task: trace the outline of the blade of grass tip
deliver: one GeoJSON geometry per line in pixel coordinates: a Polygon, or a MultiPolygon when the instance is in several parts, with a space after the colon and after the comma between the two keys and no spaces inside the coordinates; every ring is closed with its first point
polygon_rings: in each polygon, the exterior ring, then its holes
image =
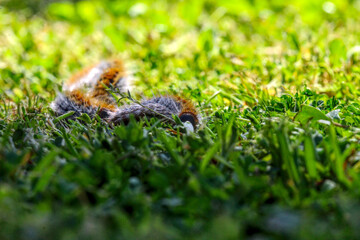
{"type": "Polygon", "coordinates": [[[64,139],[66,144],[70,150],[70,152],[76,156],[77,157],[78,157],[78,153],[71,142],[69,137],[65,130],[66,129],[62,129],[62,136],[64,139]]]}
{"type": "Polygon", "coordinates": [[[180,126],[184,126],[183,122],[180,120],[179,116],[172,114],[172,117],[175,123],[180,126]]]}
{"type": "Polygon", "coordinates": [[[134,101],[134,100],[131,95],[130,90],[128,90],[127,93],[128,93],[128,97],[129,99],[134,101]]]}
{"type": "Polygon", "coordinates": [[[24,105],[22,107],[22,111],[24,118],[25,122],[28,123],[29,122],[29,118],[28,117],[27,112],[24,105]]]}
{"type": "Polygon", "coordinates": [[[6,116],[8,116],[8,111],[9,113],[10,105],[8,108],[7,104],[5,100],[5,98],[3,99],[5,111],[6,116]]]}
{"type": "Polygon", "coordinates": [[[242,169],[237,159],[235,159],[232,161],[232,165],[235,173],[237,177],[239,182],[245,189],[245,191],[248,191],[249,189],[249,184],[247,184],[247,177],[245,173],[243,167],[242,169]]]}
{"type": "Polygon", "coordinates": [[[280,131],[279,129],[276,134],[279,142],[282,160],[285,165],[286,170],[289,174],[290,178],[294,181],[295,185],[300,183],[300,177],[292,154],[290,150],[290,144],[287,138],[287,135],[283,127],[280,131]]]}
{"type": "Polygon", "coordinates": [[[216,126],[217,134],[217,138],[218,140],[221,144],[221,151],[224,152],[225,145],[225,141],[223,132],[222,125],[218,124],[216,126]]]}
{"type": "Polygon", "coordinates": [[[32,106],[32,102],[31,97],[27,97],[28,107],[29,108],[33,107],[32,106]]]}
{"type": "Polygon", "coordinates": [[[226,159],[221,156],[217,155],[213,155],[215,156],[213,158],[219,162],[223,164],[229,168],[233,170],[234,168],[231,163],[230,164],[227,160],[226,162],[226,159]]]}
{"type": "Polygon", "coordinates": [[[242,104],[242,101],[236,97],[234,95],[222,92],[221,91],[221,96],[222,96],[231,100],[232,100],[237,104],[242,104]]]}
{"type": "Polygon", "coordinates": [[[220,93],[217,94],[221,94],[219,95],[225,98],[227,98],[234,101],[237,104],[242,104],[242,101],[233,95],[217,89],[215,87],[211,87],[210,85],[210,89],[220,93]]]}
{"type": "Polygon", "coordinates": [[[56,123],[62,120],[71,116],[75,113],[75,111],[71,111],[58,117],[54,119],[53,123],[56,123]]]}
{"type": "Polygon", "coordinates": [[[34,105],[35,107],[38,106],[39,98],[38,94],[37,96],[36,94],[34,101],[34,105]]]}
{"type": "Polygon", "coordinates": [[[78,117],[76,118],[80,120],[81,120],[88,124],[91,124],[92,123],[92,119],[90,118],[88,114],[84,113],[83,113],[78,117]]]}
{"type": "Polygon", "coordinates": [[[22,113],[25,117],[27,114],[27,112],[24,105],[22,105],[21,109],[22,111],[22,113]]]}
{"type": "Polygon", "coordinates": [[[119,98],[115,91],[115,87],[111,84],[110,83],[110,87],[103,83],[101,83],[102,85],[105,89],[116,101],[117,103],[119,99],[119,98]]]}
{"type": "Polygon", "coordinates": [[[214,144],[213,144],[211,148],[207,151],[202,160],[200,166],[200,172],[204,172],[205,169],[209,163],[211,159],[212,159],[219,149],[221,143],[219,142],[221,141],[218,141],[214,144]]]}
{"type": "Polygon", "coordinates": [[[59,132],[59,131],[54,124],[52,120],[53,119],[47,118],[47,122],[51,129],[57,131],[55,132],[59,132]]]}
{"type": "Polygon", "coordinates": [[[5,114],[6,117],[7,115],[7,110],[6,103],[5,99],[4,99],[2,94],[0,94],[0,100],[2,100],[3,104],[0,106],[5,110],[3,111],[5,114]]]}
{"type": "Polygon", "coordinates": [[[344,169],[343,166],[345,159],[341,152],[339,145],[337,140],[336,131],[335,127],[331,125],[329,128],[329,132],[331,147],[335,155],[335,158],[333,158],[334,166],[333,164],[333,169],[339,181],[346,185],[347,187],[349,184],[349,182],[345,175],[344,169]]]}
{"type": "Polygon", "coordinates": [[[211,101],[218,95],[219,95],[220,92],[221,94],[221,90],[219,90],[213,94],[205,103],[206,106],[209,102],[210,104],[210,100],[211,101]]]}
{"type": "Polygon", "coordinates": [[[36,184],[35,187],[34,191],[35,193],[43,191],[48,185],[51,178],[55,172],[56,171],[56,167],[51,165],[58,154],[58,152],[54,150],[49,153],[40,161],[32,172],[31,174],[36,176],[33,177],[39,177],[39,179],[36,184]]]}
{"type": "MultiPolygon", "coordinates": [[[[351,171],[353,171],[354,167],[353,165],[350,169],[348,166],[347,166],[351,157],[357,154],[356,153],[357,144],[353,143],[347,148],[346,148],[342,154],[344,160],[343,167],[343,171],[344,171],[347,178],[346,177],[347,182],[346,184],[349,184],[355,181],[349,181],[350,178],[352,178],[352,174],[351,171]]],[[[348,186],[350,185],[346,185],[348,186]]]]}
{"type": "Polygon", "coordinates": [[[21,112],[20,108],[21,109],[20,107],[21,105],[18,101],[17,106],[17,112],[19,117],[22,118],[21,112]]]}
{"type": "Polygon", "coordinates": [[[102,121],[99,115],[97,113],[92,121],[92,123],[95,122],[95,119],[99,122],[101,123],[102,121]]]}
{"type": "Polygon", "coordinates": [[[238,119],[242,121],[249,122],[251,122],[251,120],[243,118],[239,116],[238,119]]]}
{"type": "Polygon", "coordinates": [[[144,118],[144,120],[149,127],[150,125],[149,132],[150,132],[154,130],[162,121],[161,120],[157,120],[153,125],[151,125],[149,120],[146,118],[144,118]]]}
{"type": "Polygon", "coordinates": [[[158,131],[158,136],[159,136],[162,143],[163,143],[166,150],[170,155],[173,160],[175,160],[180,166],[182,163],[182,159],[181,161],[179,154],[174,151],[175,147],[173,145],[170,141],[171,141],[170,137],[167,137],[164,132],[158,131]]]}
{"type": "Polygon", "coordinates": [[[209,132],[211,136],[215,138],[216,136],[216,135],[210,128],[205,125],[204,128],[209,132]]]}
{"type": "Polygon", "coordinates": [[[305,162],[308,173],[311,179],[317,179],[318,177],[316,166],[317,161],[316,160],[316,152],[314,143],[310,135],[306,135],[305,137],[304,144],[305,162]]]}
{"type": "Polygon", "coordinates": [[[226,128],[223,133],[224,134],[223,138],[222,147],[222,154],[221,156],[225,158],[229,155],[232,150],[232,145],[233,147],[234,143],[237,134],[235,129],[235,132],[234,130],[234,126],[233,126],[235,118],[235,115],[232,115],[228,121],[227,125],[226,123],[226,128]]]}
{"type": "Polygon", "coordinates": [[[225,140],[227,145],[229,145],[231,141],[231,138],[233,134],[233,126],[235,118],[235,115],[232,115],[229,120],[227,126],[226,124],[225,140]]]}

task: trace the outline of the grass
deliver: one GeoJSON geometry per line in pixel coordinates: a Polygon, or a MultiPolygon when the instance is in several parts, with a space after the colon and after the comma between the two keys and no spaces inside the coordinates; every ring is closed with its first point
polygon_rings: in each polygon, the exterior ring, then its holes
{"type": "Polygon", "coordinates": [[[358,239],[360,235],[360,100],[360,36],[360,2],[355,0],[313,1],[222,1],[218,0],[182,1],[79,1],[71,2],[3,0],[0,10],[0,223],[0,239],[102,239],[358,239]],[[73,73],[100,60],[114,57],[124,59],[136,83],[131,95],[136,99],[161,94],[182,95],[192,100],[200,110],[203,117],[203,127],[194,134],[174,134],[167,125],[152,119],[112,127],[98,120],[82,117],[82,121],[64,121],[54,115],[49,106],[63,82],[73,73]]]}

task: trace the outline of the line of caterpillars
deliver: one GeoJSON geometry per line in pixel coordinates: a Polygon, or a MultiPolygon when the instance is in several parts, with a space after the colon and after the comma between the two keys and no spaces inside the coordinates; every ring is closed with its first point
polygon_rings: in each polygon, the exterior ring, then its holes
{"type": "Polygon", "coordinates": [[[79,116],[83,113],[87,113],[90,117],[94,117],[96,113],[104,120],[115,124],[128,123],[132,114],[137,121],[145,117],[149,118],[153,117],[170,122],[169,119],[173,119],[173,115],[177,115],[182,122],[190,122],[193,128],[196,129],[200,121],[200,116],[197,110],[189,100],[176,96],[161,96],[143,100],[139,103],[133,103],[129,105],[118,107],[115,99],[108,91],[108,87],[115,87],[121,92],[126,92],[129,88],[129,81],[122,60],[111,60],[109,61],[103,61],[97,64],[87,68],[73,75],[63,86],[63,93],[59,93],[55,100],[51,103],[51,107],[57,115],[62,115],[74,110],[74,114],[69,118],[74,118],[79,116]]]}

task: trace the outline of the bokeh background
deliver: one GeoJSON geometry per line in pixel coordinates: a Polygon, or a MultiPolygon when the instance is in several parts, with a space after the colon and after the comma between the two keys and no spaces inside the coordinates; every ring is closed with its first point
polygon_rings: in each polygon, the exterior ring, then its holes
{"type": "Polygon", "coordinates": [[[271,95],[282,87],[293,92],[303,84],[334,94],[340,87],[338,81],[332,81],[345,62],[358,61],[354,56],[359,52],[359,14],[360,4],[358,0],[346,1],[252,1],[248,0],[232,1],[94,1],[39,1],[1,0],[1,39],[0,43],[1,63],[1,93],[13,99],[21,99],[26,95],[37,94],[48,99],[54,96],[54,92],[73,72],[102,59],[118,56],[126,61],[130,72],[135,76],[139,92],[150,92],[154,89],[183,89],[186,84],[213,93],[214,87],[223,88],[245,84],[256,84],[263,88],[271,89],[271,95]]]}

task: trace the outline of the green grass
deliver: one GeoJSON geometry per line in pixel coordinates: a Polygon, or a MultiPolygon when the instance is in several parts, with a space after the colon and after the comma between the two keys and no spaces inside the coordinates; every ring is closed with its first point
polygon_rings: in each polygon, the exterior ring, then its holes
{"type": "Polygon", "coordinates": [[[213,0],[203,1],[81,1],[71,2],[3,0],[0,10],[0,239],[300,239],[360,239],[360,233],[360,90],[360,0],[252,1],[248,0],[230,1],[213,0]],[[112,127],[97,119],[67,122],[55,117],[49,106],[64,81],[73,73],[100,60],[114,57],[123,58],[136,83],[131,95],[136,99],[161,94],[182,95],[192,100],[201,111],[204,125],[195,134],[175,135],[163,124],[154,119],[112,127]]]}

